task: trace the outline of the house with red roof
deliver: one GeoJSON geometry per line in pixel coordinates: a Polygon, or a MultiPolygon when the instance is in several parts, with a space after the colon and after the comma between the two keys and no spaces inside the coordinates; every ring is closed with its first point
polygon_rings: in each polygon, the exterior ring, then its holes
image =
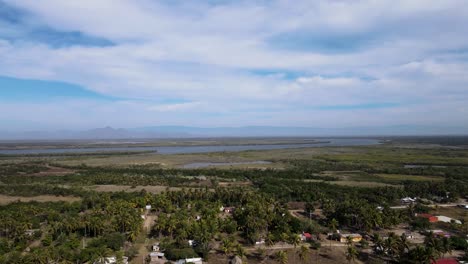
{"type": "Polygon", "coordinates": [[[458,264],[459,262],[454,258],[447,258],[443,259],[439,259],[434,262],[431,263],[435,264],[458,264]]]}
{"type": "Polygon", "coordinates": [[[312,239],[312,235],[310,233],[304,232],[301,234],[301,240],[304,241],[311,241],[312,239]]]}
{"type": "Polygon", "coordinates": [[[430,223],[434,223],[438,221],[438,218],[436,216],[429,214],[424,213],[420,214],[416,214],[416,218],[417,217],[428,219],[428,220],[430,223]]]}

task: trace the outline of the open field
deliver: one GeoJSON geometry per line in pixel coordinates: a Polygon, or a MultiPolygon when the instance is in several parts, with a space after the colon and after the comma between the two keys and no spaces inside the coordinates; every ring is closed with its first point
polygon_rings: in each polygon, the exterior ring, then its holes
{"type": "Polygon", "coordinates": [[[127,192],[139,192],[143,190],[150,193],[157,194],[166,191],[177,191],[183,189],[181,188],[176,187],[158,186],[137,186],[115,185],[95,185],[93,186],[87,186],[86,188],[90,190],[93,190],[99,192],[118,192],[122,191],[127,192]]]}
{"type": "Polygon", "coordinates": [[[93,148],[112,147],[116,148],[121,147],[150,147],[173,146],[208,146],[231,145],[265,145],[288,144],[305,144],[327,142],[327,140],[316,138],[318,139],[307,137],[282,137],[260,138],[255,137],[249,138],[240,138],[231,137],[227,138],[218,138],[168,139],[146,139],[124,140],[74,140],[52,141],[40,142],[42,141],[0,141],[0,149],[49,149],[72,148],[93,148]]]}
{"type": "Polygon", "coordinates": [[[394,185],[393,185],[385,183],[368,181],[369,182],[363,181],[331,181],[328,183],[342,186],[359,187],[367,187],[372,188],[377,187],[396,186],[394,185]]]}
{"type": "Polygon", "coordinates": [[[416,175],[412,175],[392,174],[377,174],[378,177],[382,179],[386,182],[391,182],[412,181],[444,181],[443,177],[437,176],[432,176],[416,175]]]}
{"type": "Polygon", "coordinates": [[[71,202],[79,201],[82,199],[78,197],[66,196],[41,195],[29,197],[15,196],[1,195],[0,193],[0,205],[3,205],[18,201],[23,202],[33,202],[31,201],[38,202],[60,202],[58,201],[71,202]]]}
{"type": "MultiPolygon", "coordinates": [[[[102,251],[101,246],[118,250],[123,246],[126,255],[133,256],[130,263],[142,263],[148,254],[151,243],[164,240],[165,253],[182,248],[194,256],[201,256],[207,252],[196,247],[192,248],[183,243],[187,238],[210,240],[209,263],[226,263],[228,255],[237,254],[237,246],[232,247],[230,254],[224,254],[223,244],[228,237],[245,250],[248,263],[278,263],[276,252],[286,251],[289,263],[298,263],[298,253],[291,241],[304,231],[314,234],[321,246],[318,251],[306,245],[310,261],[320,263],[346,263],[347,244],[325,238],[334,229],[330,226],[335,218],[341,231],[365,235],[377,232],[383,237],[390,232],[401,234],[413,228],[424,230],[428,228],[447,230],[459,237],[466,237],[463,229],[437,223],[424,227],[415,226],[418,219],[399,203],[402,197],[421,197],[438,205],[414,209],[467,221],[465,210],[452,206],[468,194],[466,180],[468,161],[468,150],[441,148],[408,148],[387,144],[377,146],[355,147],[330,147],[167,155],[147,153],[120,155],[66,155],[31,157],[2,157],[0,161],[0,204],[6,205],[0,215],[17,228],[19,234],[24,233],[23,227],[42,228],[43,237],[39,244],[24,242],[18,252],[26,252],[26,246],[36,245],[37,250],[57,248],[64,250],[66,245],[54,238],[63,232],[67,243],[86,241],[86,248],[77,252],[102,251]],[[258,235],[265,234],[266,229],[275,242],[260,255],[255,244],[258,235]],[[79,203],[12,203],[18,200],[25,202],[36,201],[75,201],[79,203]],[[233,208],[234,212],[219,212],[221,206],[233,208]],[[52,238],[51,246],[41,243],[47,236],[52,238]],[[377,206],[388,206],[399,210],[386,209],[379,211],[377,206]],[[142,220],[142,211],[153,217],[142,220]],[[312,215],[302,214],[310,208],[314,209],[312,215]],[[120,241],[117,248],[108,239],[120,241]],[[83,223],[94,224],[90,231],[83,223]],[[44,216],[48,216],[51,222],[44,223],[44,216]],[[213,165],[201,168],[198,163],[213,165]],[[152,210],[146,210],[145,205],[152,205],[152,210]],[[245,232],[256,228],[256,233],[245,232]],[[251,163],[264,160],[269,163],[251,163]],[[190,163],[193,167],[181,168],[190,163]],[[102,228],[96,223],[105,223],[102,228]],[[206,223],[219,223],[211,226],[206,223]]],[[[370,249],[357,248],[359,255],[356,263],[368,263],[369,258],[383,260],[370,249]]],[[[418,238],[411,241],[422,244],[425,236],[418,233],[418,238]]],[[[75,260],[79,258],[90,259],[87,255],[66,256],[75,260]]],[[[402,257],[411,258],[406,252],[402,257]]]]}

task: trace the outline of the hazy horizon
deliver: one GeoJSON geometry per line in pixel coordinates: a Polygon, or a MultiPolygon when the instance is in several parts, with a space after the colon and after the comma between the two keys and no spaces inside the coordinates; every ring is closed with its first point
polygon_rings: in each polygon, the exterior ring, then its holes
{"type": "Polygon", "coordinates": [[[468,10],[465,0],[433,1],[345,1],[335,0],[304,1],[213,1],[209,0],[185,1],[114,1],[0,0],[0,132],[43,131],[50,133],[59,130],[83,131],[107,126],[130,129],[153,126],[226,127],[245,127],[250,126],[323,128],[356,135],[354,128],[365,128],[361,134],[383,133],[396,134],[468,134],[468,10]]]}

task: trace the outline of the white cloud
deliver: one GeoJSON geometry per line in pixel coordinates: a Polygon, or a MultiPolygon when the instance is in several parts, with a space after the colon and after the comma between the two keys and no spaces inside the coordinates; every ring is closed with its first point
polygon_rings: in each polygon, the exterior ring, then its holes
{"type": "MultiPolygon", "coordinates": [[[[467,60],[459,60],[464,56],[446,52],[468,47],[468,9],[464,0],[431,1],[413,0],[389,1],[305,1],[241,1],[218,5],[188,1],[169,4],[146,0],[136,1],[114,0],[93,1],[25,0],[4,0],[4,2],[28,12],[27,25],[46,26],[59,31],[76,32],[113,41],[113,46],[96,47],[84,46],[55,47],[32,40],[14,42],[0,39],[0,74],[15,77],[70,82],[102,94],[122,98],[127,101],[102,105],[87,101],[88,108],[103,114],[93,116],[96,124],[113,114],[130,119],[135,115],[165,114],[163,119],[139,118],[128,121],[127,126],[155,122],[195,122],[176,115],[189,112],[189,117],[197,114],[222,113],[238,125],[262,122],[302,125],[330,125],[334,121],[344,122],[342,117],[348,116],[347,123],[360,124],[386,122],[418,122],[423,119],[428,125],[444,117],[437,115],[423,115],[424,109],[450,114],[452,122],[459,122],[466,113],[466,108],[452,106],[467,103],[467,60]],[[357,41],[360,48],[332,52],[309,48],[302,42],[303,48],[276,48],[270,37],[285,33],[306,38],[313,34],[315,42],[345,36],[344,41],[357,41]],[[337,110],[328,112],[313,110],[322,106],[371,104],[393,103],[402,105],[391,109],[349,111],[337,110]],[[136,100],[160,101],[166,98],[175,98],[189,103],[168,104],[151,102],[142,104],[136,100]],[[259,70],[271,71],[273,74],[257,74],[259,70]],[[444,104],[438,104],[442,97],[444,104]]],[[[36,107],[46,109],[37,113],[35,118],[42,119],[62,107],[45,104],[36,107]]],[[[56,115],[57,121],[82,111],[80,104],[56,115]]],[[[225,121],[221,118],[205,119],[208,125],[217,125],[225,121]]],[[[26,119],[33,114],[19,111],[16,117],[26,119]]],[[[117,124],[121,119],[110,119],[117,124]]],[[[17,109],[15,104],[7,106],[17,109]]],[[[300,41],[293,38],[289,42],[300,41]]]]}

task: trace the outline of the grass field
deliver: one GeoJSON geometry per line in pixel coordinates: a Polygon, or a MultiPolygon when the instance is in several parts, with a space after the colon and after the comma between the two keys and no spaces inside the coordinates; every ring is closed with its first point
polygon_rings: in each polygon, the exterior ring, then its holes
{"type": "Polygon", "coordinates": [[[0,205],[3,205],[19,201],[22,202],[29,202],[33,201],[40,202],[57,202],[61,201],[68,202],[72,202],[81,200],[81,199],[77,197],[67,196],[62,196],[44,195],[28,197],[17,196],[13,196],[1,195],[0,193],[0,205]]]}
{"type": "MultiPolygon", "coordinates": [[[[156,186],[139,186],[117,185],[94,185],[92,186],[88,186],[85,188],[92,190],[100,192],[118,192],[122,191],[127,192],[139,192],[143,190],[150,193],[157,194],[168,190],[171,191],[177,191],[183,189],[179,187],[156,186]]],[[[185,188],[188,189],[197,189],[195,188],[185,188]]]]}
{"type": "Polygon", "coordinates": [[[392,174],[377,174],[378,177],[382,179],[386,182],[391,182],[412,181],[441,181],[445,180],[441,177],[435,176],[412,175],[392,174]]]}

